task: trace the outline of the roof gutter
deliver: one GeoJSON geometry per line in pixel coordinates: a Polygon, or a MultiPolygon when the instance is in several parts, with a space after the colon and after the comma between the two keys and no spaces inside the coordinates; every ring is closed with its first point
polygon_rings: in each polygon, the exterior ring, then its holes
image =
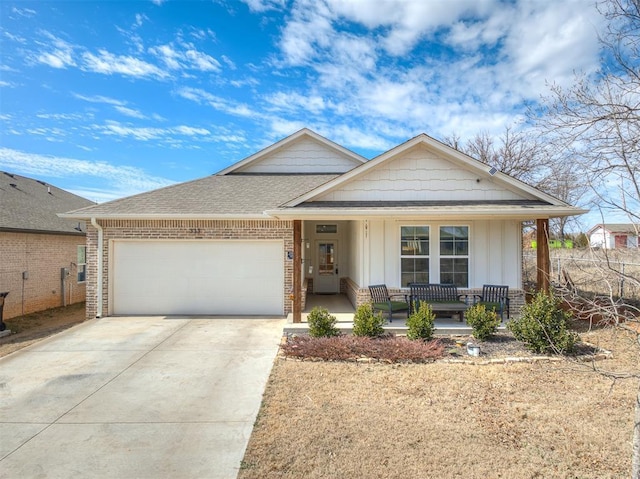
{"type": "Polygon", "coordinates": [[[101,318],[103,313],[102,309],[103,297],[103,242],[104,240],[102,227],[97,222],[94,216],[90,220],[93,227],[97,229],[98,233],[98,238],[97,253],[98,257],[97,282],[97,305],[96,318],[101,318]]]}
{"type": "Polygon", "coordinates": [[[580,215],[590,211],[577,208],[557,208],[549,209],[532,207],[526,208],[495,210],[457,210],[447,209],[427,211],[419,209],[383,209],[369,210],[365,209],[299,208],[266,210],[265,214],[278,219],[305,218],[325,218],[329,217],[346,219],[398,217],[407,218],[413,217],[420,218],[439,218],[443,217],[450,218],[481,219],[489,218],[534,219],[553,218],[580,215]]]}

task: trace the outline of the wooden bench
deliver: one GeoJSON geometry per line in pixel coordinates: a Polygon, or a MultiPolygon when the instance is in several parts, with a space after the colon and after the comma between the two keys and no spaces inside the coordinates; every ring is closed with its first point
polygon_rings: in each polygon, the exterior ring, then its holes
{"type": "Polygon", "coordinates": [[[460,316],[459,320],[463,321],[464,313],[469,307],[466,301],[460,300],[467,296],[458,294],[457,286],[453,284],[438,284],[416,283],[409,283],[410,294],[409,299],[410,313],[419,308],[420,302],[425,302],[429,304],[434,312],[458,313],[460,316]]]}

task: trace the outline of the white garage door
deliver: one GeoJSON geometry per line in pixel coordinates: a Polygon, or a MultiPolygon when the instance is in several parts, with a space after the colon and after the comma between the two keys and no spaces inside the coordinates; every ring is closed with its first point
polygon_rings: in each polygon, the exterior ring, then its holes
{"type": "Polygon", "coordinates": [[[284,310],[284,254],[282,241],[171,241],[160,240],[156,241],[113,241],[113,267],[111,279],[114,314],[122,315],[155,314],[165,315],[176,314],[229,315],[282,315],[284,310]]]}

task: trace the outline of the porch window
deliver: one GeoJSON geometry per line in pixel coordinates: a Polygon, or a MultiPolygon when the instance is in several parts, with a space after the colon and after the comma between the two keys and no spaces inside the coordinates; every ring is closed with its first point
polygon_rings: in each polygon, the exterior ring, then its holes
{"type": "Polygon", "coordinates": [[[429,226],[401,226],[401,285],[405,287],[412,282],[418,282],[429,283],[429,226]]]}
{"type": "Polygon", "coordinates": [[[440,282],[454,284],[460,287],[468,287],[469,269],[469,226],[442,226],[440,229],[440,282]]]}
{"type": "Polygon", "coordinates": [[[77,245],[77,283],[86,282],[86,245],[77,245]]]}

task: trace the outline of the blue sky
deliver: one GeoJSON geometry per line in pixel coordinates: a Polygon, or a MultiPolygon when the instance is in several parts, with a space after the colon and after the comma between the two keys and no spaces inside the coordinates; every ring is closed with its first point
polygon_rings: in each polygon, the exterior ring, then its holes
{"type": "Polygon", "coordinates": [[[401,0],[353,1],[342,0],[84,1],[1,1],[0,11],[0,170],[33,177],[100,202],[212,174],[305,126],[369,158],[423,132],[438,139],[455,133],[464,139],[482,131],[500,135],[506,126],[521,125],[526,108],[548,92],[549,83],[571,85],[575,72],[593,73],[599,68],[598,35],[603,21],[591,1],[401,0]]]}

